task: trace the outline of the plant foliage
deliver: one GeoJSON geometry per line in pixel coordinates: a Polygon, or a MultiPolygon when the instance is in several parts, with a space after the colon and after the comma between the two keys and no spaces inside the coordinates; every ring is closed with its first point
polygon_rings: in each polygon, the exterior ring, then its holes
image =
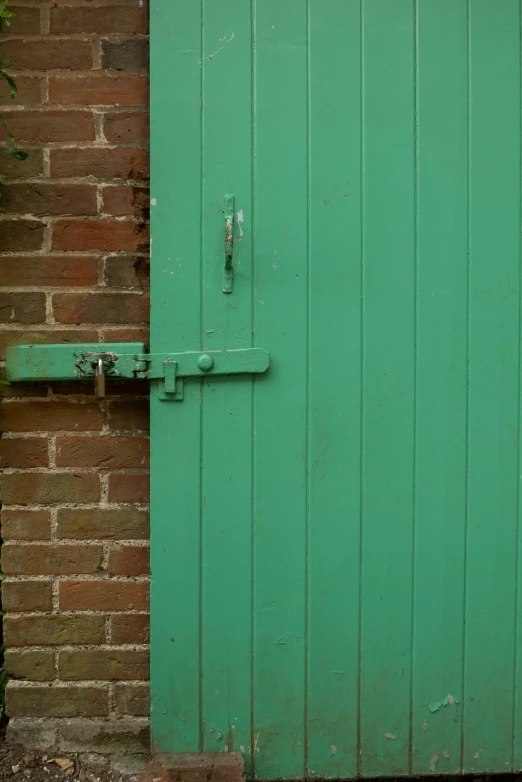
{"type": "MultiPolygon", "coordinates": [[[[21,150],[17,149],[14,136],[10,131],[6,123],[4,116],[0,112],[0,125],[3,126],[7,136],[8,144],[6,151],[9,155],[19,160],[27,159],[28,153],[21,150]]],[[[7,85],[12,100],[16,97],[17,91],[16,83],[13,79],[5,70],[9,63],[7,60],[0,60],[0,77],[7,85]]],[[[9,0],[0,0],[0,31],[4,26],[10,26],[12,18],[15,14],[8,9],[9,0]]]]}

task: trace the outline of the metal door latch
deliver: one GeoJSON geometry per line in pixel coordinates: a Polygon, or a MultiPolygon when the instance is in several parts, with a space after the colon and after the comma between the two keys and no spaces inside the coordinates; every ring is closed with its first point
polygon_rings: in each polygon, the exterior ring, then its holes
{"type": "Polygon", "coordinates": [[[167,401],[179,401],[183,400],[184,382],[186,378],[220,375],[253,374],[264,373],[269,367],[269,354],[262,348],[214,351],[198,351],[179,353],[147,353],[145,344],[139,343],[89,344],[68,345],[30,345],[14,346],[7,349],[6,358],[7,378],[10,382],[84,380],[95,380],[96,397],[104,397],[106,379],[119,378],[157,380],[159,399],[167,401]]]}

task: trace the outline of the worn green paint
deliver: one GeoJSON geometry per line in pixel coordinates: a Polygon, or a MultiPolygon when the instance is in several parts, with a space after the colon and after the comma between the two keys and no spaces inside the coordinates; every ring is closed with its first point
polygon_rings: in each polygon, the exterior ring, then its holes
{"type": "Polygon", "coordinates": [[[520,112],[520,2],[487,0],[222,0],[218,3],[152,0],[152,345],[148,359],[143,346],[79,346],[15,348],[8,355],[9,378],[74,377],[75,355],[85,348],[133,354],[132,373],[152,380],[152,724],[154,747],[163,752],[242,751],[251,779],[341,778],[493,772],[522,770],[520,489],[520,112]],[[183,404],[169,404],[181,376],[186,376],[183,404]]]}

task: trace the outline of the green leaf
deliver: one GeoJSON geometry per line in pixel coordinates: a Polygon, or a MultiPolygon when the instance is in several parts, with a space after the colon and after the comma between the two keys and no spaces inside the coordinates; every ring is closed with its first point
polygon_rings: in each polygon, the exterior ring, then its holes
{"type": "Polygon", "coordinates": [[[17,93],[17,88],[16,84],[11,76],[4,71],[5,70],[0,69],[0,76],[7,84],[9,87],[12,100],[16,97],[17,93]]]}

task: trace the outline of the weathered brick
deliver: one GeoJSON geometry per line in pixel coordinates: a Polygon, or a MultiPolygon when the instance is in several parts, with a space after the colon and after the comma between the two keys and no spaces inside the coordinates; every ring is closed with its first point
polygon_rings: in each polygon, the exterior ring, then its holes
{"type": "Polygon", "coordinates": [[[130,39],[117,41],[105,40],[102,41],[102,68],[116,70],[143,70],[148,69],[149,63],[149,43],[147,39],[143,39],[129,38],[130,39]]]}
{"type": "MultiPolygon", "coordinates": [[[[8,10],[12,11],[14,15],[10,20],[10,25],[4,24],[0,30],[2,38],[6,35],[39,35],[41,22],[40,17],[40,9],[36,7],[22,7],[10,4],[8,10]]],[[[0,43],[0,53],[2,46],[0,43]]]]}
{"type": "Polygon", "coordinates": [[[103,643],[105,638],[105,620],[103,616],[85,615],[80,616],[68,615],[52,615],[32,617],[13,617],[8,614],[4,619],[4,642],[7,647],[40,645],[45,646],[51,646],[71,644],[94,645],[103,643]]]}
{"type": "Polygon", "coordinates": [[[93,539],[119,540],[132,539],[147,539],[149,534],[149,513],[135,508],[124,508],[76,509],[63,508],[58,510],[58,537],[65,539],[80,539],[84,540],[93,539]]]}
{"type": "Polygon", "coordinates": [[[1,50],[2,58],[8,60],[12,69],[38,71],[60,69],[84,70],[92,68],[92,48],[89,41],[49,39],[43,38],[39,40],[6,40],[1,42],[1,50]]]}
{"type": "Polygon", "coordinates": [[[149,206],[150,198],[150,193],[148,188],[128,185],[120,187],[112,186],[103,189],[103,211],[108,214],[118,216],[133,215],[141,220],[148,219],[150,210],[149,206]]]}
{"type": "Polygon", "coordinates": [[[64,436],[57,438],[56,449],[56,466],[83,467],[119,468],[126,467],[147,467],[149,463],[149,440],[141,437],[70,437],[64,436]]]}
{"type": "MultiPolygon", "coordinates": [[[[55,678],[54,669],[54,654],[50,652],[25,650],[21,651],[7,649],[4,654],[5,656],[5,664],[8,675],[11,680],[49,681],[55,678]]],[[[130,710],[128,713],[133,714],[130,710]]]]}
{"type": "MultiPolygon", "coordinates": [[[[150,330],[147,328],[141,328],[132,327],[126,328],[113,329],[109,328],[104,330],[104,340],[107,342],[123,341],[124,342],[142,342],[149,346],[150,342],[150,330]]],[[[149,393],[148,388],[139,381],[133,383],[133,393],[149,393]]]]}
{"type": "Polygon", "coordinates": [[[12,717],[40,717],[104,716],[108,714],[108,690],[100,688],[74,687],[45,687],[17,686],[14,682],[9,684],[7,688],[6,709],[7,714],[12,717]]]}
{"type": "MultiPolygon", "coordinates": [[[[94,121],[91,111],[59,111],[53,110],[31,111],[14,110],[6,113],[6,118],[10,130],[15,136],[17,142],[85,142],[94,140],[95,136],[94,121]]],[[[30,176],[22,168],[19,175],[30,176]]],[[[30,151],[30,157],[34,154],[30,151]]]]}
{"type": "Polygon", "coordinates": [[[80,220],[74,221],[62,220],[56,222],[53,228],[52,244],[53,250],[78,251],[89,251],[93,250],[106,251],[146,251],[148,247],[148,230],[144,225],[131,221],[91,220],[80,220]]]}
{"type": "MultiPolygon", "coordinates": [[[[39,256],[15,256],[13,257],[2,257],[0,264],[0,285],[11,286],[24,286],[29,279],[32,286],[60,287],[64,286],[71,287],[92,286],[97,284],[98,276],[98,257],[61,256],[57,257],[39,256]]],[[[51,335],[54,341],[64,342],[59,332],[46,332],[51,335]]],[[[92,332],[88,340],[97,338],[96,332],[92,332]]],[[[75,342],[83,341],[75,333],[75,342]]]]}
{"type": "Polygon", "coordinates": [[[30,438],[3,438],[0,442],[0,467],[5,468],[16,468],[21,469],[41,467],[47,467],[49,463],[47,438],[32,437],[30,438]]]}
{"type": "Polygon", "coordinates": [[[142,290],[148,289],[150,284],[150,258],[141,256],[137,257],[130,256],[112,256],[105,259],[105,282],[107,286],[114,287],[123,287],[142,290]]]}
{"type": "Polygon", "coordinates": [[[141,111],[134,112],[113,112],[104,115],[104,121],[103,128],[105,137],[108,141],[133,143],[131,142],[147,141],[150,135],[149,120],[149,113],[141,111]]]}
{"type": "MultiPolygon", "coordinates": [[[[28,159],[23,160],[19,160],[9,155],[0,153],[0,175],[3,177],[21,177],[25,178],[34,177],[38,177],[42,175],[44,166],[43,157],[43,153],[41,149],[31,149],[28,159]]],[[[23,144],[17,144],[23,147],[23,144]]]]}
{"type": "Polygon", "coordinates": [[[148,297],[130,293],[118,293],[90,295],[90,294],[56,294],[53,299],[54,309],[54,317],[58,322],[67,323],[108,323],[147,322],[149,313],[149,302],[148,297]]]}
{"type": "Polygon", "coordinates": [[[109,502],[128,503],[148,503],[150,495],[150,479],[149,474],[119,473],[114,473],[109,475],[108,492],[109,502]]]}
{"type": "Polygon", "coordinates": [[[146,150],[133,147],[121,147],[117,148],[99,148],[50,150],[51,177],[93,177],[99,179],[143,179],[149,176],[149,156],[146,150]]]}
{"type": "Polygon", "coordinates": [[[45,306],[45,293],[0,292],[0,322],[5,323],[35,323],[44,322],[46,317],[45,306]]]}
{"type": "Polygon", "coordinates": [[[52,104],[68,105],[113,106],[138,106],[147,104],[149,98],[148,87],[148,79],[144,76],[109,76],[87,75],[89,76],[63,77],[51,77],[49,81],[49,99],[52,104]]]}
{"type": "Polygon", "coordinates": [[[149,406],[148,400],[132,400],[127,401],[120,400],[110,401],[108,408],[108,422],[110,430],[126,430],[130,431],[141,430],[148,430],[150,425],[149,406]]]}
{"type": "MultiPolygon", "coordinates": [[[[23,329],[19,330],[0,330],[0,358],[4,360],[6,347],[10,345],[31,344],[47,344],[62,343],[73,344],[85,342],[86,343],[93,343],[97,342],[97,332],[93,329],[66,329],[55,327],[53,329],[44,331],[23,329]]],[[[46,391],[46,385],[39,382],[38,387],[46,391]]]]}
{"type": "MultiPolygon", "coordinates": [[[[61,215],[95,215],[97,211],[97,202],[96,187],[87,185],[68,185],[37,183],[39,184],[26,183],[22,184],[3,184],[1,194],[1,204],[10,214],[61,215]]],[[[28,276],[26,283],[32,279],[28,276]]]]}
{"type": "Polygon", "coordinates": [[[137,716],[147,716],[150,712],[150,686],[147,684],[130,685],[126,684],[117,684],[114,688],[114,709],[117,714],[123,714],[137,716]]]}
{"type": "Polygon", "coordinates": [[[112,616],[110,622],[111,643],[124,644],[145,644],[150,642],[150,619],[148,615],[142,614],[127,614],[123,613],[112,616]]]}
{"type": "Polygon", "coordinates": [[[81,752],[114,753],[121,756],[123,746],[127,755],[137,755],[148,756],[150,751],[150,733],[148,721],[134,719],[132,722],[109,721],[66,720],[60,726],[61,739],[59,744],[63,752],[81,752]]]}
{"type": "MultiPolygon", "coordinates": [[[[12,74],[16,80],[17,94],[13,99],[6,91],[0,97],[0,105],[9,106],[37,106],[42,104],[42,87],[43,79],[40,77],[31,77],[21,76],[17,74],[12,74]]],[[[0,53],[2,47],[0,41],[0,53]]]]}
{"type": "Polygon", "coordinates": [[[50,539],[51,531],[51,520],[49,511],[37,510],[17,510],[4,508],[1,512],[1,536],[4,541],[11,540],[45,540],[50,539]]]}
{"type": "Polygon", "coordinates": [[[56,7],[51,9],[51,33],[94,33],[106,35],[111,33],[124,34],[142,34],[147,32],[148,26],[148,16],[146,7],[137,7],[115,6],[107,7],[88,8],[83,7],[62,8],[56,7]]]}
{"type": "Polygon", "coordinates": [[[150,553],[148,547],[122,545],[124,546],[112,546],[109,550],[109,554],[108,571],[110,575],[133,576],[148,575],[150,571],[150,563],[149,565],[150,553]]]}
{"type": "MultiPolygon", "coordinates": [[[[29,397],[35,398],[47,396],[48,388],[46,384],[38,382],[28,383],[12,383],[0,383],[0,399],[17,399],[29,397]]],[[[6,372],[5,367],[0,367],[0,379],[6,381],[6,372]]],[[[12,333],[11,330],[6,330],[2,333],[12,333]]]]}
{"type": "Polygon", "coordinates": [[[99,431],[102,427],[100,408],[97,403],[87,404],[65,401],[50,401],[18,402],[3,403],[0,407],[0,430],[12,432],[51,431],[99,431]]]}
{"type": "MultiPolygon", "coordinates": [[[[36,220],[22,220],[13,221],[9,220],[0,220],[0,246],[3,252],[20,251],[33,251],[41,248],[44,234],[44,223],[36,220]]],[[[34,320],[25,320],[21,317],[20,322],[39,322],[34,320]]],[[[28,296],[31,294],[23,294],[28,296]]]]}
{"type": "Polygon", "coordinates": [[[91,473],[32,473],[29,481],[26,473],[7,473],[1,476],[1,501],[6,505],[13,504],[20,505],[70,503],[87,503],[100,501],[100,483],[98,475],[91,473]]]}
{"type": "Polygon", "coordinates": [[[62,651],[59,655],[59,678],[64,681],[73,680],[147,680],[149,676],[149,653],[144,651],[124,650],[116,649],[112,650],[85,650],[62,651]]]}
{"type": "Polygon", "coordinates": [[[149,605],[149,583],[140,581],[117,581],[104,579],[97,581],[93,580],[71,581],[61,580],[59,588],[59,605],[61,610],[124,611],[129,610],[147,610],[149,605]]]}
{"type": "Polygon", "coordinates": [[[25,545],[5,543],[2,549],[2,562],[3,572],[8,575],[57,575],[94,574],[102,571],[103,548],[99,545],[77,545],[71,544],[25,545]]]}
{"type": "Polygon", "coordinates": [[[14,582],[7,580],[2,583],[2,610],[15,612],[36,611],[49,611],[52,607],[52,588],[50,582],[32,581],[26,581],[14,582]]]}

